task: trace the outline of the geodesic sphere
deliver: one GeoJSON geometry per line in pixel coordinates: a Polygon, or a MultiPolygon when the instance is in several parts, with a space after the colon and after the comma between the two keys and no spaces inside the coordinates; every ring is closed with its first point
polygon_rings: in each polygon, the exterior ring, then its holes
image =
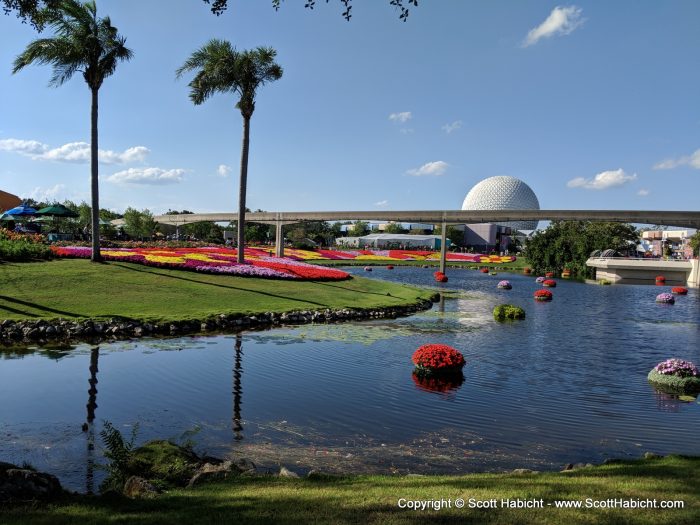
{"type": "MultiPolygon", "coordinates": [[[[467,194],[462,205],[462,210],[490,210],[508,209],[540,210],[538,198],[531,188],[521,180],[510,176],[495,176],[483,180],[476,184],[467,194]]],[[[516,221],[512,222],[495,223],[517,230],[533,230],[537,228],[538,221],[516,221]]]]}

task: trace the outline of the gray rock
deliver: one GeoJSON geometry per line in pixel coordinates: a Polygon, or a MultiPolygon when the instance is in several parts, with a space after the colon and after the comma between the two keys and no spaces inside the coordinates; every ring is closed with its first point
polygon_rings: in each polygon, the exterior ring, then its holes
{"type": "Polygon", "coordinates": [[[525,468],[518,468],[514,470],[510,473],[518,475],[535,474],[539,474],[539,471],[537,471],[525,468]]]}
{"type": "Polygon", "coordinates": [[[52,475],[31,470],[18,468],[13,465],[6,463],[0,464],[0,503],[10,503],[25,502],[37,500],[50,500],[62,494],[63,490],[57,478],[52,475]]]}
{"type": "Polygon", "coordinates": [[[123,490],[123,494],[127,497],[134,499],[153,498],[159,493],[155,486],[145,479],[137,476],[131,476],[126,480],[123,490]]]}

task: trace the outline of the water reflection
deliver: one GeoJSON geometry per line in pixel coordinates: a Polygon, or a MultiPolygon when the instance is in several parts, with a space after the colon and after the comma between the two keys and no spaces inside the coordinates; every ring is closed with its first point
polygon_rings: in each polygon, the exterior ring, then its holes
{"type": "Polygon", "coordinates": [[[464,377],[461,372],[454,374],[439,375],[435,376],[419,374],[413,371],[412,378],[418,389],[429,392],[444,394],[458,390],[464,382],[464,377]]]}
{"type": "Polygon", "coordinates": [[[235,349],[235,354],[233,374],[233,426],[234,440],[239,441],[243,439],[243,428],[241,415],[242,395],[242,358],[243,354],[242,347],[242,335],[237,333],[234,347],[235,349]]]}
{"type": "Polygon", "coordinates": [[[90,355],[90,363],[89,368],[90,376],[89,383],[90,387],[88,391],[89,396],[87,406],[87,417],[86,422],[83,426],[83,431],[87,432],[86,482],[86,494],[94,494],[95,449],[95,433],[94,429],[95,411],[98,406],[96,401],[98,392],[96,386],[98,382],[97,378],[99,354],[99,347],[92,347],[90,355]]]}

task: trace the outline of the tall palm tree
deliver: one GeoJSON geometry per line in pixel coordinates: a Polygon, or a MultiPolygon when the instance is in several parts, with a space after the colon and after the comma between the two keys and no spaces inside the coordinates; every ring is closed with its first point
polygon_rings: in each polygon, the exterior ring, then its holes
{"type": "Polygon", "coordinates": [[[76,0],[61,0],[59,4],[46,12],[48,26],[52,28],[55,34],[52,38],[42,38],[31,42],[23,52],[14,61],[13,74],[33,63],[50,64],[54,69],[49,85],[57,87],[65,83],[77,72],[81,72],[91,92],[91,175],[92,261],[97,262],[101,261],[100,248],[98,154],[98,92],[104,80],[115,72],[118,62],[131,59],[133,52],[125,46],[126,39],[118,34],[117,28],[113,27],[109,17],[98,18],[96,5],[93,0],[83,3],[76,0]]]}
{"type": "Polygon", "coordinates": [[[196,71],[194,79],[189,83],[190,91],[189,97],[195,105],[199,105],[215,93],[234,93],[240,97],[236,105],[243,118],[243,132],[240,171],[239,200],[237,242],[238,246],[237,262],[244,263],[244,239],[247,179],[250,126],[250,120],[255,108],[255,99],[257,88],[267,83],[280,79],[284,71],[275,61],[276,51],[268,47],[259,47],[253,50],[238,51],[226,40],[213,39],[194,52],[176,72],[178,78],[188,71],[196,71]]]}

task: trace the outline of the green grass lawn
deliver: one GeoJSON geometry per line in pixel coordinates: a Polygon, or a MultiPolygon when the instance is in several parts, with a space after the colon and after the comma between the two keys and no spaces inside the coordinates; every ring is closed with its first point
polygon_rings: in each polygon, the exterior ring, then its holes
{"type": "Polygon", "coordinates": [[[225,523],[258,524],[268,523],[391,524],[450,523],[487,524],[695,524],[700,522],[700,458],[667,457],[577,470],[566,473],[515,474],[475,474],[463,476],[393,477],[388,476],[332,478],[321,479],[237,478],[188,490],[175,490],[151,500],[138,501],[81,497],[72,497],[60,504],[49,506],[39,505],[0,511],[0,522],[4,524],[71,524],[86,525],[96,523],[131,524],[218,524],[225,523]],[[606,509],[600,508],[558,509],[553,505],[556,500],[584,501],[588,498],[597,502],[611,499],[636,500],[678,500],[683,502],[684,509],[606,509]],[[453,508],[419,511],[397,508],[400,497],[412,500],[451,500],[453,508]],[[543,500],[544,508],[520,509],[501,508],[501,499],[543,500]],[[469,498],[480,501],[496,500],[496,508],[468,509],[469,498]],[[457,498],[465,499],[465,509],[454,508],[457,498]]]}
{"type": "Polygon", "coordinates": [[[155,268],[131,263],[111,262],[97,265],[86,260],[63,259],[45,262],[0,264],[0,319],[106,318],[117,317],[151,321],[201,319],[216,314],[278,312],[297,310],[351,308],[374,308],[409,304],[429,297],[433,292],[377,280],[361,278],[332,282],[300,282],[205,274],[186,271],[155,268]]]}

